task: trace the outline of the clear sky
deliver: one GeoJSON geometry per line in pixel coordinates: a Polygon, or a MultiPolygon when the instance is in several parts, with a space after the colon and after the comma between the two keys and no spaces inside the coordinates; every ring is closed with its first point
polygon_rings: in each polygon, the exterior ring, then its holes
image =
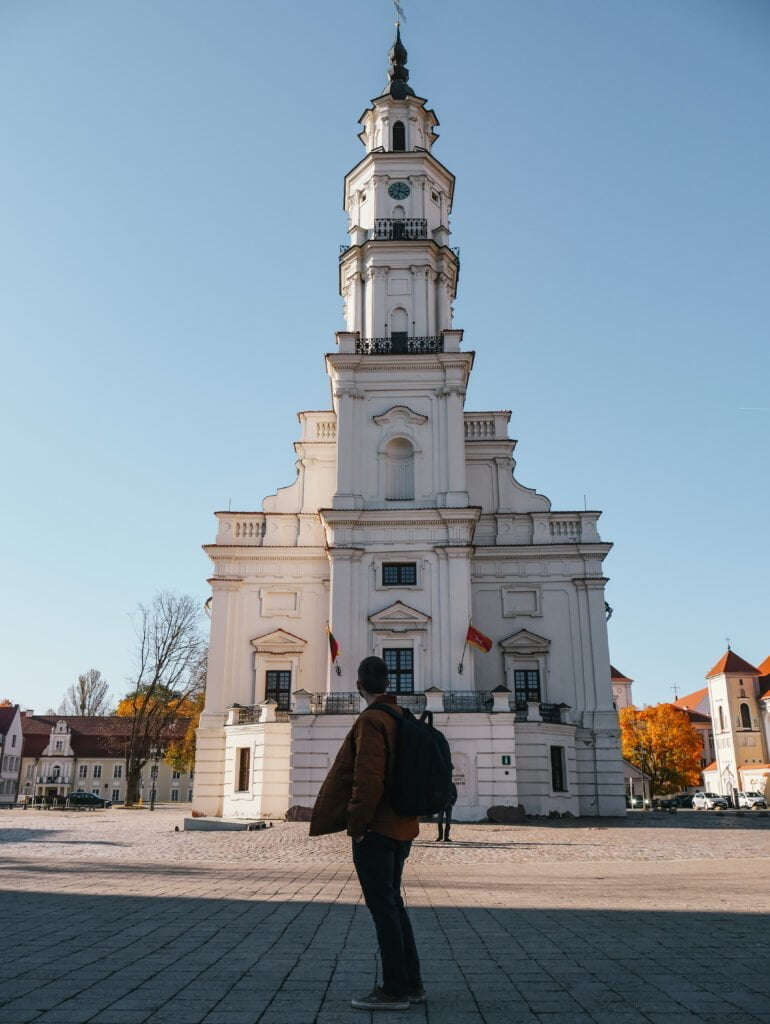
{"type": "MultiPolygon", "coordinates": [[[[0,693],[38,711],[57,705],[78,673],[97,666],[120,694],[133,667],[132,609],[165,587],[206,599],[209,563],[200,546],[214,539],[216,508],[259,509],[262,497],[294,479],[295,410],[330,406],[322,359],[342,325],[337,285],[337,246],[346,240],[341,178],[361,155],[356,119],[383,87],[394,17],[388,0],[110,0],[4,0],[0,5],[0,224],[0,311],[4,569],[1,595],[0,693]]],[[[548,495],[557,509],[602,508],[601,534],[616,545],[606,562],[612,662],[635,681],[636,702],[654,702],[698,687],[730,636],[733,648],[754,663],[769,655],[768,325],[770,321],[770,134],[770,7],[765,0],[405,0],[411,83],[441,118],[436,155],[457,175],[452,243],[463,249],[455,322],[477,355],[467,409],[511,408],[520,481],[548,495]]]]}

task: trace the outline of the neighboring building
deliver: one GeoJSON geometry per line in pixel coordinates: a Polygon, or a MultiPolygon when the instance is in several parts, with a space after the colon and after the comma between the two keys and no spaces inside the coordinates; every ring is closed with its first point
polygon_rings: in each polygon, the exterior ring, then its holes
{"type": "Polygon", "coordinates": [[[673,702],[674,706],[686,712],[691,724],[698,732],[701,742],[700,765],[701,769],[706,769],[716,757],[712,720],[709,710],[710,706],[708,694],[708,686],[692,693],[679,698],[673,702]]]}
{"type": "Polygon", "coordinates": [[[365,156],[344,179],[349,238],[338,264],[346,327],[325,359],[334,407],[301,413],[296,481],[263,501],[262,511],[219,512],[216,542],[205,547],[213,562],[210,647],[205,707],[198,732],[195,809],[204,814],[249,817],[282,816],[289,807],[310,805],[344,734],[361,707],[355,688],[357,662],[368,654],[381,655],[389,666],[392,692],[413,709],[431,707],[453,750],[460,818],[479,819],[491,804],[523,804],[529,813],[624,814],[624,777],[610,676],[602,563],[611,546],[599,537],[597,511],[552,511],[549,499],[515,481],[509,411],[464,411],[464,401],[475,356],[451,321],[459,271],[459,252],[449,246],[455,178],[433,155],[438,118],[407,84],[406,52],[397,33],[387,87],[360,118],[365,156]],[[470,621],[493,641],[489,654],[464,649],[470,621]],[[330,666],[327,626],[342,649],[337,665],[330,666]]]}
{"type": "MultiPolygon", "coordinates": [[[[77,790],[90,791],[115,803],[123,803],[126,793],[126,754],[131,725],[130,718],[118,716],[81,716],[35,715],[31,712],[23,712],[21,718],[24,740],[19,795],[25,801],[62,798],[77,790]]],[[[193,788],[193,773],[179,772],[160,761],[156,789],[156,801],[161,802],[191,802],[193,788]]],[[[152,762],[148,762],[142,773],[142,798],[149,801],[152,788],[151,774],[152,762]]],[[[178,720],[169,731],[169,737],[178,735],[186,730],[188,719],[178,720]]]]}
{"type": "Polygon", "coordinates": [[[633,705],[632,690],[633,679],[625,676],[610,664],[610,671],[613,702],[613,707],[618,711],[633,705]]]}
{"type": "Polygon", "coordinates": [[[730,797],[738,790],[755,790],[770,796],[770,679],[767,670],[770,665],[770,659],[765,659],[760,667],[755,667],[729,648],[707,675],[709,705],[715,742],[715,760],[704,769],[703,776],[705,789],[730,797]]]}
{"type": "Polygon", "coordinates": [[[17,797],[23,740],[21,726],[21,716],[18,704],[8,707],[0,707],[0,806],[16,803],[17,797]]]}

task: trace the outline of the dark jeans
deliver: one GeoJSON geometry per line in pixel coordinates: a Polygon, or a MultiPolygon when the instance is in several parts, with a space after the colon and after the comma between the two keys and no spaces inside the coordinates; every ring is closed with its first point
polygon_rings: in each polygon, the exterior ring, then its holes
{"type": "Polygon", "coordinates": [[[452,816],[452,805],[446,807],[438,813],[437,819],[439,838],[443,837],[445,838],[449,836],[452,816]],[[442,825],[444,826],[442,832],[442,825]]]}
{"type": "Polygon", "coordinates": [[[403,996],[408,990],[421,987],[420,965],[410,920],[401,895],[401,882],[404,863],[410,852],[412,842],[396,840],[374,832],[368,832],[360,843],[353,842],[353,859],[367,907],[373,917],[382,963],[383,989],[390,996],[403,996]]]}

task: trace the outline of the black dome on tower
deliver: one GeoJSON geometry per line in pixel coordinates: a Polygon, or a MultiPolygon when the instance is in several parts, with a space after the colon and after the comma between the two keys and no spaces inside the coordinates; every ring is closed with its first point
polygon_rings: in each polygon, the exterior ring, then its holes
{"type": "Polygon", "coordinates": [[[389,53],[389,58],[391,66],[388,72],[388,82],[385,93],[390,95],[395,99],[403,99],[407,96],[415,96],[414,90],[408,85],[409,73],[406,64],[408,54],[400,36],[400,27],[397,25],[396,37],[393,45],[389,53]]]}

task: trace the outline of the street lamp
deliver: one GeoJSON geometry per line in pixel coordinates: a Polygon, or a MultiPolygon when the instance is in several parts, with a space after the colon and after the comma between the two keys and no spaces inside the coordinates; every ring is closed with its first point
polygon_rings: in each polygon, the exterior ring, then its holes
{"type": "Polygon", "coordinates": [[[156,797],[157,784],[159,768],[159,761],[164,757],[164,750],[160,744],[156,744],[150,750],[150,756],[152,761],[151,770],[151,780],[152,786],[151,791],[150,810],[153,811],[156,797]]]}

